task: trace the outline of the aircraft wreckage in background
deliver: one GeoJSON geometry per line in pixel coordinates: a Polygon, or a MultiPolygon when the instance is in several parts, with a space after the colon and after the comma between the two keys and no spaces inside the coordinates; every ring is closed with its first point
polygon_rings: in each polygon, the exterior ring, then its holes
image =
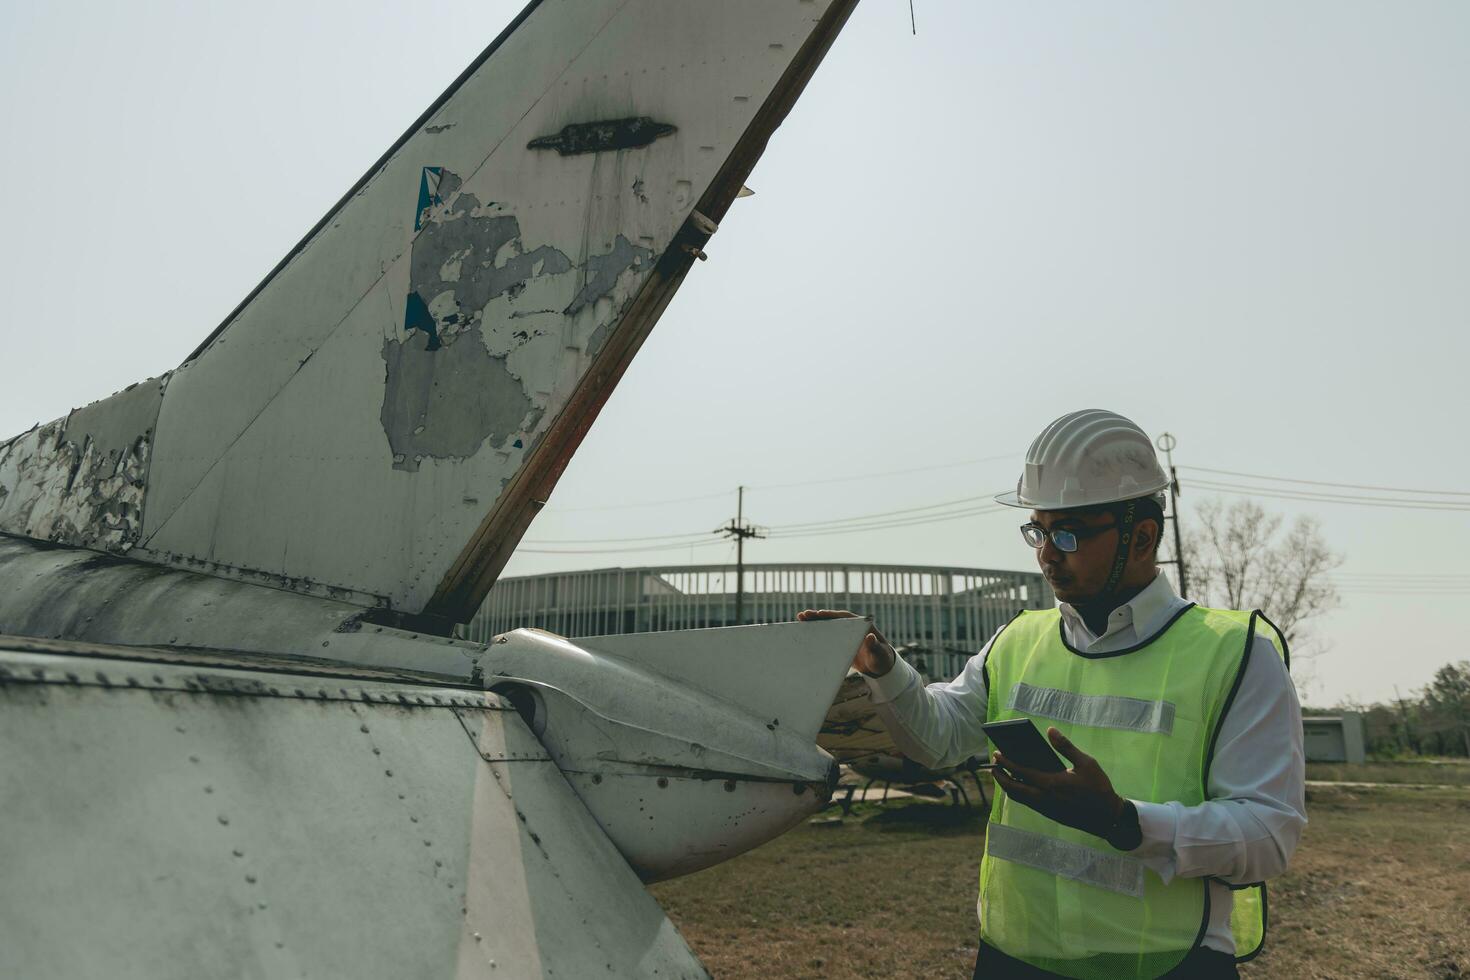
{"type": "Polygon", "coordinates": [[[8,976],[705,976],[702,967],[640,883],[704,868],[783,832],[828,798],[836,764],[814,741],[865,625],[855,621],[578,640],[518,629],[482,646],[452,636],[478,606],[600,409],[850,13],[856,0],[542,0],[527,9],[179,368],[0,444],[0,824],[0,974],[8,976]]]}

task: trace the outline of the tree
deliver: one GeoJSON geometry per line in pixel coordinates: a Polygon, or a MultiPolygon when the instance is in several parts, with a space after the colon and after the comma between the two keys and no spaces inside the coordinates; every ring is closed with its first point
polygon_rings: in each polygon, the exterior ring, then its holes
{"type": "Polygon", "coordinates": [[[1343,556],[1329,549],[1314,518],[1301,516],[1282,534],[1282,516],[1269,513],[1252,499],[1238,500],[1227,507],[1216,499],[1207,499],[1198,509],[1198,519],[1183,537],[1191,596],[1206,605],[1235,609],[1261,609],[1278,627],[1295,654],[1301,653],[1308,637],[1307,622],[1339,605],[1339,595],[1328,574],[1342,564],[1343,556]]]}
{"type": "Polygon", "coordinates": [[[1423,691],[1423,701],[1426,714],[1430,717],[1432,726],[1439,732],[1454,732],[1463,743],[1466,755],[1470,757],[1470,660],[1445,665],[1437,671],[1432,682],[1423,691]]]}

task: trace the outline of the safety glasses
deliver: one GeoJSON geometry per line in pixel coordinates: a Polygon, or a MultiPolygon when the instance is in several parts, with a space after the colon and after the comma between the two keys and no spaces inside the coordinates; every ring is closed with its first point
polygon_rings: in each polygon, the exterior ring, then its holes
{"type": "Polygon", "coordinates": [[[1066,529],[1059,528],[1049,531],[1034,523],[1026,523],[1019,528],[1026,543],[1035,549],[1040,549],[1049,537],[1056,548],[1063,553],[1072,553],[1076,551],[1080,541],[1091,538],[1117,527],[1116,523],[1109,524],[1094,528],[1066,529]]]}

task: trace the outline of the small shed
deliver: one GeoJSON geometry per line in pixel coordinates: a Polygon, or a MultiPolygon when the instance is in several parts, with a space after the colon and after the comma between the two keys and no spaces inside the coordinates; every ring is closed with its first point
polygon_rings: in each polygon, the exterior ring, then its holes
{"type": "Polygon", "coordinates": [[[1355,712],[1346,712],[1332,716],[1311,716],[1303,718],[1305,755],[1308,762],[1339,762],[1360,763],[1365,761],[1365,754],[1362,719],[1360,714],[1355,712]]]}

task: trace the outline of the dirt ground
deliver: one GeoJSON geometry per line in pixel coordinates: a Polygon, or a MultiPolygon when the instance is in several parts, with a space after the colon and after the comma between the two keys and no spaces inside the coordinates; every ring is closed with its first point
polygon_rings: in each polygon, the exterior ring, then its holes
{"type": "MultiPolygon", "coordinates": [[[[718,978],[970,977],[977,943],[974,904],[984,825],[978,811],[907,799],[881,808],[865,804],[839,824],[808,824],[747,855],[693,876],[653,886],[652,891],[706,965],[718,978]]],[[[1433,788],[1313,787],[1309,792],[1309,827],[1289,873],[1270,885],[1271,930],[1264,953],[1241,971],[1251,978],[1470,978],[1470,788],[1451,785],[1433,788]]],[[[1361,779],[1362,773],[1332,772],[1336,778],[1361,779]]]]}

